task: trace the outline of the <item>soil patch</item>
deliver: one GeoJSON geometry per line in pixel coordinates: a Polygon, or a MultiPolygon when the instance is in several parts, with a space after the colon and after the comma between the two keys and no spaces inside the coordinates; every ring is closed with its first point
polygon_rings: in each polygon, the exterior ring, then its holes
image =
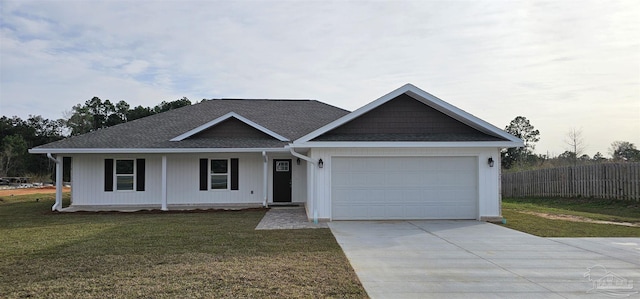
{"type": "MultiPolygon", "coordinates": [[[[256,211],[266,211],[270,208],[251,208],[235,209],[211,208],[209,209],[200,209],[178,210],[173,210],[163,211],[159,209],[128,211],[106,210],[108,211],[75,211],[70,213],[75,214],[83,214],[87,215],[96,214],[103,214],[107,215],[114,214],[128,214],[126,215],[135,214],[173,214],[216,213],[222,213],[220,212],[229,213],[239,212],[256,211]]],[[[61,212],[55,211],[48,211],[44,214],[55,214],[61,212]]]]}
{"type": "MultiPolygon", "coordinates": [[[[19,195],[42,194],[50,194],[56,192],[56,188],[53,186],[44,186],[46,187],[30,188],[5,189],[0,190],[0,196],[9,196],[13,195],[15,196],[19,195]]],[[[68,192],[72,189],[69,187],[63,187],[63,192],[68,192]]]]}
{"type": "Polygon", "coordinates": [[[608,221],[596,220],[585,217],[572,215],[560,214],[553,214],[536,212],[528,211],[515,211],[515,212],[532,215],[548,219],[561,220],[575,222],[591,223],[602,224],[608,224],[625,226],[632,227],[640,227],[640,223],[620,222],[608,221]]]}

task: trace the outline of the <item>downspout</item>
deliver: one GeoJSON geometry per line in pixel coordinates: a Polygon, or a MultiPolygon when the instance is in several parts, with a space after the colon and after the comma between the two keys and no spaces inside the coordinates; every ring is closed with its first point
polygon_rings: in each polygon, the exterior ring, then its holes
{"type": "Polygon", "coordinates": [[[62,179],[63,181],[62,174],[62,161],[60,161],[56,158],[53,157],[51,153],[47,153],[47,157],[51,160],[55,162],[56,166],[56,197],[54,205],[52,207],[52,211],[60,211],[62,208],[62,179]]]}
{"type": "Polygon", "coordinates": [[[266,151],[262,151],[263,161],[263,207],[267,208],[268,207],[267,202],[268,195],[267,197],[268,188],[267,186],[268,184],[268,157],[266,153],[266,151]]]}
{"type": "Polygon", "coordinates": [[[318,220],[317,201],[316,196],[317,198],[317,193],[316,170],[317,172],[316,166],[316,162],[312,159],[311,158],[301,154],[297,153],[292,146],[289,146],[290,152],[292,155],[296,157],[304,160],[312,164],[313,165],[311,174],[311,178],[313,186],[312,190],[313,198],[312,196],[313,205],[312,203],[313,216],[313,220],[314,224],[318,224],[318,220]]]}

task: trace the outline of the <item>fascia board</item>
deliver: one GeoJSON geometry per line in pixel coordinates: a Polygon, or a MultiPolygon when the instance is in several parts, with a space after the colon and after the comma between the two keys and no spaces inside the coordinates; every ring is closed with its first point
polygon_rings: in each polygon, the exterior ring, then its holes
{"type": "Polygon", "coordinates": [[[164,153],[168,154],[179,153],[229,153],[236,152],[240,153],[253,152],[289,152],[288,148],[283,147],[281,148],[46,148],[30,149],[28,153],[35,154],[44,154],[48,153],[55,154],[127,154],[160,154],[164,153]]]}
{"type": "Polygon", "coordinates": [[[250,120],[234,112],[230,112],[226,114],[211,121],[191,130],[173,138],[169,141],[181,141],[188,138],[209,128],[232,117],[233,117],[254,128],[280,141],[290,141],[285,137],[280,135],[250,120]]]}
{"type": "Polygon", "coordinates": [[[507,141],[486,141],[468,142],[462,141],[460,142],[308,142],[291,144],[290,146],[297,148],[377,148],[456,148],[471,148],[475,147],[490,148],[503,148],[520,147],[524,145],[523,143],[507,141]]]}

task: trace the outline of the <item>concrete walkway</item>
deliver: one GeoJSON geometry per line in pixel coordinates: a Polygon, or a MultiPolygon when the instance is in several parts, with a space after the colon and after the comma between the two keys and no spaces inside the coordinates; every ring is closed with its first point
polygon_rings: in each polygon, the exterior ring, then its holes
{"type": "Polygon", "coordinates": [[[599,298],[609,295],[639,297],[640,285],[640,238],[589,238],[585,239],[563,238],[541,238],[488,223],[473,221],[345,221],[329,223],[330,227],[371,298],[599,298]]]}
{"type": "Polygon", "coordinates": [[[256,230],[286,229],[298,229],[321,228],[329,228],[326,222],[315,223],[308,221],[304,207],[273,207],[266,212],[261,222],[257,225],[256,230]]]}

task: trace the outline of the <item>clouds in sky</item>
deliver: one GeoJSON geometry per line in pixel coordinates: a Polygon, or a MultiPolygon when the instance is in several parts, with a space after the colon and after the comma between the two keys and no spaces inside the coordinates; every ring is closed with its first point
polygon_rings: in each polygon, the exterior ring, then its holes
{"type": "Polygon", "coordinates": [[[133,105],[153,106],[163,100],[174,100],[186,96],[193,101],[205,98],[312,98],[351,110],[355,109],[408,82],[502,128],[518,115],[526,116],[542,133],[537,151],[558,154],[569,148],[562,141],[572,128],[582,128],[588,154],[605,151],[613,140],[626,140],[640,145],[640,21],[640,4],[636,1],[378,1],[374,2],[316,1],[2,1],[0,33],[0,107],[2,115],[42,115],[47,118],[61,118],[64,111],[95,96],[114,101],[124,100],[133,105]]]}

